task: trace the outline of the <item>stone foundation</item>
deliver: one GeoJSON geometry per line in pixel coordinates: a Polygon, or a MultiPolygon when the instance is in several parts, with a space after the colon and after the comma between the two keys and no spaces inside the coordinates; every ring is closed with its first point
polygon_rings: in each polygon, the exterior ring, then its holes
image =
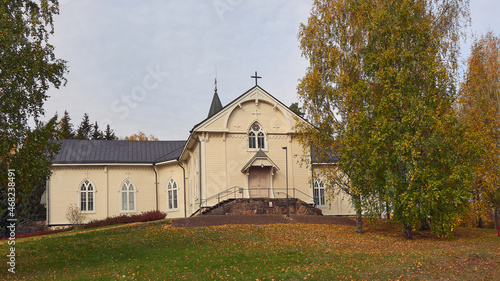
{"type": "MultiPolygon", "coordinates": [[[[268,214],[287,214],[287,202],[286,198],[240,198],[233,201],[227,202],[219,205],[219,204],[203,212],[202,215],[245,215],[268,214]]],[[[322,216],[322,211],[296,198],[289,198],[289,213],[295,215],[318,215],[322,216]]]]}

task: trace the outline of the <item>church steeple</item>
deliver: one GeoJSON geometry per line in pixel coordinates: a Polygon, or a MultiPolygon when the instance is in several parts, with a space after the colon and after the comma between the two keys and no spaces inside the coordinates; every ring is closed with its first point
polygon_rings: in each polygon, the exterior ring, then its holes
{"type": "Polygon", "coordinates": [[[222,109],[223,107],[220,101],[219,97],[217,93],[217,81],[215,78],[215,86],[214,93],[212,101],[208,115],[208,118],[214,115],[222,109]]]}

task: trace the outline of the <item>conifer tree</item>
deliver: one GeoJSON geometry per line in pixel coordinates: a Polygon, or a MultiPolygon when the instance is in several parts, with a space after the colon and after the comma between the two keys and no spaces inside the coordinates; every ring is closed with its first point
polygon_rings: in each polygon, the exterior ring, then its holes
{"type": "Polygon", "coordinates": [[[64,115],[60,120],[58,126],[59,134],[59,138],[62,139],[71,139],[75,137],[75,133],[73,129],[73,124],[69,121],[71,121],[68,111],[64,111],[64,115]]]}
{"type": "Polygon", "coordinates": [[[89,117],[87,113],[85,113],[83,118],[82,121],[78,127],[77,132],[76,138],[79,139],[90,139],[92,130],[92,126],[90,123],[89,117]]]}
{"type": "Polygon", "coordinates": [[[107,140],[114,140],[118,139],[115,135],[113,130],[111,129],[109,124],[108,123],[105,131],[104,134],[104,139],[107,140]]]}
{"type": "Polygon", "coordinates": [[[93,126],[92,131],[91,139],[96,140],[104,139],[102,138],[104,137],[102,131],[99,130],[99,127],[97,122],[95,122],[93,126]]]}

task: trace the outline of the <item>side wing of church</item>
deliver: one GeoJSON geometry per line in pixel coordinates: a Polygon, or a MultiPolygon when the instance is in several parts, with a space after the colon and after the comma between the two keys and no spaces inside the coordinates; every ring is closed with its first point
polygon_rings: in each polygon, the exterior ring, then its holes
{"type": "Polygon", "coordinates": [[[61,152],[57,155],[51,168],[52,174],[46,189],[47,224],[52,226],[70,224],[65,216],[68,205],[77,205],[91,220],[126,214],[132,214],[155,210],[166,212],[168,218],[187,217],[228,198],[286,198],[288,185],[288,196],[314,205],[328,215],[354,215],[347,196],[338,195],[330,201],[325,195],[325,188],[320,179],[311,181],[312,169],[326,163],[313,163],[311,168],[299,163],[304,159],[311,159],[310,152],[302,147],[294,137],[295,113],[259,86],[255,86],[225,106],[221,105],[217,92],[215,92],[208,116],[205,120],[194,126],[188,139],[184,141],[152,141],[148,142],[89,140],[63,140],[61,152]]]}

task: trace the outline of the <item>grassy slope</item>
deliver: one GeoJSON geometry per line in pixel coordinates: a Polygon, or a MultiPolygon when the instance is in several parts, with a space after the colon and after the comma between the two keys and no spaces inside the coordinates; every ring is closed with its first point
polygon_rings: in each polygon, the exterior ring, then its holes
{"type": "Polygon", "coordinates": [[[260,226],[238,225],[186,229],[174,228],[167,222],[134,225],[97,231],[82,231],[69,234],[58,234],[35,238],[19,239],[16,244],[16,274],[8,273],[5,261],[9,246],[4,243],[0,245],[0,252],[4,258],[0,270],[0,279],[62,279],[103,280],[111,279],[140,280],[156,279],[163,280],[187,280],[242,279],[254,280],[355,279],[448,279],[475,280],[500,278],[500,239],[493,230],[473,229],[459,229],[454,238],[440,239],[430,236],[418,236],[414,241],[405,241],[397,230],[383,224],[360,235],[354,234],[354,228],[350,226],[291,224],[264,225],[260,226]]]}

